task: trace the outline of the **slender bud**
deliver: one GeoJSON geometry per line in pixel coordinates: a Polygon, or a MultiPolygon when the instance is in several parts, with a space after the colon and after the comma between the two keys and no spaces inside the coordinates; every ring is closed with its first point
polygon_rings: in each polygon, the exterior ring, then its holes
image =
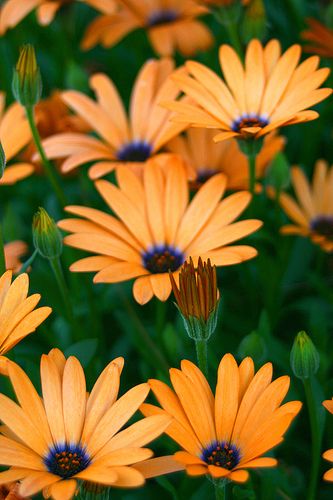
{"type": "Polygon", "coordinates": [[[216,267],[211,265],[210,260],[203,262],[200,257],[196,269],[190,257],[189,262],[184,263],[180,272],[179,279],[179,289],[171,272],[169,273],[173,291],[176,300],[177,306],[183,318],[186,330],[189,336],[196,340],[208,340],[216,328],[218,315],[219,293],[217,286],[216,271],[216,267]]]}
{"type": "Polygon", "coordinates": [[[26,107],[30,107],[35,105],[39,102],[42,90],[42,82],[39,68],[37,64],[34,47],[28,43],[21,48],[19,58],[14,71],[12,83],[12,89],[15,99],[21,104],[26,107]]]}
{"type": "Polygon", "coordinates": [[[6,166],[6,156],[2,145],[0,141],[0,179],[3,177],[5,168],[6,166]]]}
{"type": "Polygon", "coordinates": [[[48,214],[44,208],[40,207],[38,211],[33,218],[33,240],[35,248],[40,254],[43,257],[51,260],[57,258],[61,255],[63,246],[61,234],[55,222],[48,214]]]}
{"type": "Polygon", "coordinates": [[[290,357],[290,362],[293,372],[297,377],[301,379],[305,379],[310,377],[315,374],[318,370],[320,362],[320,357],[318,352],[312,341],[308,335],[304,331],[300,331],[297,335],[295,339],[291,350],[290,357]]]}
{"type": "Polygon", "coordinates": [[[253,38],[263,39],[265,35],[266,31],[267,22],[265,8],[263,0],[251,0],[247,6],[243,21],[242,29],[244,40],[247,44],[253,38]]]}

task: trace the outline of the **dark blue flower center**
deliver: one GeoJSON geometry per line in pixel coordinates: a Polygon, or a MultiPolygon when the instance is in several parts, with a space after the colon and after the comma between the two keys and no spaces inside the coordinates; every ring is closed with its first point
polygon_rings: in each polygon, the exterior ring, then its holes
{"type": "Polygon", "coordinates": [[[240,132],[242,128],[260,127],[262,128],[268,125],[270,121],[265,117],[251,113],[249,114],[244,114],[242,115],[233,122],[231,129],[236,132],[240,132]]]}
{"type": "Polygon", "coordinates": [[[311,229],[315,232],[329,239],[333,239],[333,216],[327,215],[320,215],[311,221],[311,229]]]}
{"type": "Polygon", "coordinates": [[[147,160],[150,156],[152,151],[152,147],[149,143],[145,141],[141,141],[137,140],[124,145],[118,150],[117,155],[118,160],[122,161],[135,162],[143,162],[147,160]]]}
{"type": "Polygon", "coordinates": [[[70,445],[65,443],[55,446],[49,450],[48,454],[44,459],[44,463],[48,471],[63,478],[69,478],[82,471],[87,468],[91,461],[91,460],[85,448],[78,444],[76,445],[70,445]]]}
{"type": "Polygon", "coordinates": [[[172,9],[160,9],[162,10],[157,10],[151,13],[149,17],[147,22],[148,26],[156,26],[173,22],[174,21],[179,17],[179,13],[176,11],[172,9]]]}
{"type": "Polygon", "coordinates": [[[179,250],[168,245],[158,245],[143,253],[142,257],[143,261],[143,265],[151,274],[164,273],[170,271],[174,272],[184,263],[185,259],[183,253],[179,250]]]}
{"type": "Polygon", "coordinates": [[[202,451],[201,459],[209,465],[213,465],[227,469],[231,470],[239,464],[240,460],[240,453],[239,449],[235,446],[229,443],[225,442],[216,441],[202,451]]]}

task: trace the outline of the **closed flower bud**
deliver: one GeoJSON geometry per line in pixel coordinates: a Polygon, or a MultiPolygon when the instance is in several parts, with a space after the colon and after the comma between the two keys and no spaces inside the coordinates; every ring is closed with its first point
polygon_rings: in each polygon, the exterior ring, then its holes
{"type": "Polygon", "coordinates": [[[263,39],[265,34],[267,23],[265,9],[263,0],[251,0],[248,5],[245,13],[242,28],[244,40],[246,43],[254,38],[263,39]]]}
{"type": "Polygon", "coordinates": [[[318,352],[312,341],[308,335],[303,330],[297,334],[290,355],[290,362],[293,372],[297,377],[301,379],[305,379],[310,377],[315,374],[318,370],[320,362],[320,357],[318,352]]]}
{"type": "Polygon", "coordinates": [[[36,59],[35,51],[32,45],[28,44],[21,47],[19,58],[13,75],[12,88],[15,99],[21,104],[26,107],[34,106],[39,102],[42,90],[42,84],[40,72],[36,59]]]}
{"type": "Polygon", "coordinates": [[[6,166],[6,156],[2,145],[0,141],[0,179],[3,177],[5,168],[6,166]]]}
{"type": "Polygon", "coordinates": [[[218,315],[219,293],[217,288],[216,267],[211,265],[210,260],[203,262],[200,257],[196,269],[190,257],[189,262],[184,263],[180,272],[179,279],[179,289],[171,272],[170,278],[177,306],[183,318],[186,330],[189,336],[196,340],[208,340],[216,328],[218,315]]]}
{"type": "Polygon", "coordinates": [[[35,247],[43,258],[52,259],[58,258],[61,255],[63,246],[61,233],[57,227],[55,222],[48,214],[45,209],[40,207],[38,211],[34,216],[33,221],[33,241],[35,247]]]}

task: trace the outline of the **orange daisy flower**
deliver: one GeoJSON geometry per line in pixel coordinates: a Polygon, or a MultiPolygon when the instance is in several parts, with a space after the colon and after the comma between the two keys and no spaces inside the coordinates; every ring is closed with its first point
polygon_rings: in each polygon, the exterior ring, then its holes
{"type": "MultiPolygon", "coordinates": [[[[185,135],[180,135],[171,140],[166,146],[169,151],[182,156],[186,163],[189,178],[194,179],[194,186],[199,186],[216,173],[224,173],[227,177],[227,189],[247,189],[249,184],[248,159],[240,150],[236,140],[232,138],[216,144],[213,143],[213,137],[219,132],[213,129],[192,128],[186,131],[185,135]]],[[[269,165],[277,153],[283,149],[285,142],[284,138],[272,133],[266,137],[261,150],[256,159],[256,179],[263,178],[269,165]]]]}
{"type": "Polygon", "coordinates": [[[52,310],[50,307],[42,307],[35,309],[41,297],[39,294],[34,294],[28,297],[29,279],[28,275],[24,273],[20,275],[12,282],[12,271],[8,269],[0,278],[0,321],[1,325],[0,342],[0,373],[5,374],[6,370],[7,360],[4,355],[25,337],[33,332],[50,314],[52,310]]]}
{"type": "Polygon", "coordinates": [[[329,252],[333,252],[333,165],[330,169],[324,160],[320,160],[316,163],[313,177],[312,186],[311,186],[302,170],[298,167],[293,167],[291,171],[292,182],[297,198],[297,204],[292,197],[285,193],[281,193],[279,200],[280,205],[294,223],[293,225],[286,225],[281,228],[281,232],[285,234],[294,234],[308,237],[325,251],[329,252]]]}
{"type": "Polygon", "coordinates": [[[94,101],[80,92],[74,91],[63,92],[63,100],[98,134],[98,138],[76,133],[56,135],[43,142],[48,158],[55,158],[68,157],[62,165],[62,172],[68,172],[77,167],[88,162],[97,161],[89,170],[89,174],[92,179],[100,178],[124,163],[141,170],[144,163],[148,158],[154,155],[173,137],[182,131],[186,126],[182,124],[175,124],[170,121],[171,112],[159,106],[160,101],[166,99],[173,99],[179,92],[177,87],[169,77],[173,71],[175,65],[168,58],[160,61],[152,60],[145,63],[136,80],[131,97],[129,118],[127,117],[124,107],[118,93],[110,79],[105,74],[97,74],[91,77],[90,83],[96,94],[98,102],[94,101]]]}
{"type": "MultiPolygon", "coordinates": [[[[325,408],[332,414],[333,414],[333,397],[332,400],[326,400],[322,403],[325,408]]],[[[333,449],[330,449],[323,453],[323,458],[331,462],[333,462],[333,449]]],[[[323,479],[328,481],[333,482],[333,468],[329,469],[331,470],[326,471],[323,477],[323,479]]]]}
{"type": "Polygon", "coordinates": [[[197,4],[194,0],[150,0],[117,0],[121,7],[114,15],[103,15],[94,20],[88,28],[82,42],[82,49],[87,50],[100,43],[105,47],[111,47],[132,31],[139,28],[145,29],[155,52],[162,56],[171,56],[177,51],[186,56],[192,55],[199,51],[208,49],[213,43],[213,36],[205,25],[196,18],[208,12],[206,8],[197,4]]]}
{"type": "Polygon", "coordinates": [[[216,391],[214,396],[204,375],[194,364],[186,360],[182,361],[180,370],[174,368],[170,369],[170,378],[174,391],[166,384],[158,380],[150,380],[149,385],[162,408],[149,404],[142,404],[141,409],[144,415],[171,415],[174,419],[165,432],[184,449],[175,453],[174,459],[180,463],[190,476],[208,475],[215,479],[227,479],[238,482],[245,482],[249,475],[246,469],[277,466],[277,459],[261,456],[283,441],[283,436],[303,404],[298,401],[292,401],[280,406],[289,388],[290,380],[288,376],[282,376],[272,382],[272,363],[266,363],[255,375],[254,364],[250,357],[245,358],[239,366],[231,354],[226,354],[221,360],[218,370],[216,391]]]}
{"type": "Polygon", "coordinates": [[[305,52],[317,54],[323,57],[333,58],[333,31],[317,20],[313,18],[308,18],[307,21],[309,28],[301,33],[301,37],[310,44],[304,46],[303,49],[305,52]]]}
{"type": "Polygon", "coordinates": [[[20,240],[16,240],[8,243],[4,245],[4,249],[6,268],[15,271],[13,272],[18,272],[22,265],[21,258],[23,256],[27,253],[28,247],[26,243],[20,240]]]}
{"type": "Polygon", "coordinates": [[[185,64],[188,74],[184,72],[174,75],[174,80],[182,91],[194,101],[194,103],[174,102],[165,104],[178,113],[174,120],[194,126],[220,129],[220,133],[213,138],[217,142],[233,137],[246,139],[251,138],[257,139],[279,127],[312,120],[318,117],[318,113],[308,108],[325,99],[332,93],[332,89],[318,88],[329,75],[330,70],[326,68],[317,69],[320,59],[315,55],[298,65],[302,48],[298,45],[293,45],[282,56],[280,44],[277,40],[271,40],[264,48],[258,40],[253,39],[247,47],[244,67],[233,47],[226,45],[221,45],[219,53],[221,67],[225,78],[225,82],[207,67],[195,61],[189,61],[185,64]]]}
{"type": "Polygon", "coordinates": [[[257,253],[253,246],[230,246],[231,243],[252,233],[260,228],[262,224],[260,220],[245,220],[233,223],[252,199],[248,192],[241,192],[220,201],[226,187],[226,177],[222,174],[214,176],[199,190],[193,200],[189,203],[189,191],[185,169],[180,158],[167,155],[162,161],[158,158],[148,161],[144,170],[142,179],[126,167],[121,167],[116,171],[119,188],[105,180],[97,181],[95,185],[101,195],[117,218],[103,212],[88,207],[72,206],[66,207],[67,211],[83,218],[62,220],[58,227],[73,233],[63,239],[66,245],[92,252],[97,255],[77,261],[70,267],[71,271],[87,272],[97,271],[93,282],[114,283],[137,277],[133,287],[134,298],[141,304],[148,302],[154,295],[164,302],[171,293],[171,284],[168,273],[169,269],[177,280],[182,263],[191,255],[196,265],[199,256],[217,266],[236,264],[254,257],[257,253]]]}
{"type": "Polygon", "coordinates": [[[8,361],[8,374],[18,401],[18,405],[0,393],[0,418],[5,426],[0,437],[0,464],[10,466],[9,470],[0,473],[0,484],[12,481],[20,480],[19,494],[24,495],[33,495],[43,490],[44,496],[56,500],[70,500],[78,490],[78,482],[101,485],[131,488],[143,485],[145,481],[144,476],[130,465],[151,458],[152,450],[142,447],[157,437],[164,431],[171,421],[170,416],[157,416],[145,418],[120,431],[147,397],[150,388],[146,383],[135,386],[117,400],[123,362],[123,358],[118,358],[109,363],[97,380],[91,392],[87,397],[85,376],[80,363],[75,357],[70,357],[66,360],[60,351],[54,351],[49,355],[43,355],[41,359],[41,381],[43,400],[38,394],[25,372],[15,363],[8,361]]]}
{"type": "MultiPolygon", "coordinates": [[[[0,34],[4,34],[7,29],[15,27],[20,21],[36,9],[38,22],[42,25],[47,25],[51,23],[60,7],[61,7],[75,0],[7,0],[3,6],[0,15],[0,34]]],[[[105,13],[111,13],[115,11],[116,5],[114,0],[78,0],[100,10],[104,9],[105,13]]]]}
{"type": "MultiPolygon", "coordinates": [[[[6,156],[7,163],[15,157],[32,139],[29,125],[25,115],[24,108],[17,103],[10,105],[5,111],[5,94],[0,91],[0,140],[6,156]]],[[[10,185],[25,178],[33,173],[34,167],[31,163],[25,162],[16,162],[6,166],[3,177],[0,180],[0,185],[10,185]]]]}

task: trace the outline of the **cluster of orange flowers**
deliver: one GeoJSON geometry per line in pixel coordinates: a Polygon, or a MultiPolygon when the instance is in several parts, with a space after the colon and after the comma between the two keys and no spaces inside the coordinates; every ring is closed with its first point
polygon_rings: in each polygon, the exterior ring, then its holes
{"type": "MultiPolygon", "coordinates": [[[[113,82],[105,73],[93,74],[89,80],[96,99],[74,90],[58,92],[36,105],[35,118],[48,160],[56,160],[59,170],[65,174],[89,163],[89,176],[107,206],[107,212],[84,206],[68,205],[64,210],[74,216],[58,221],[59,228],[69,233],[63,240],[66,245],[92,253],[70,265],[73,272],[94,272],[94,283],[113,283],[134,279],[133,296],[142,306],[154,297],[164,302],[179,285],[183,264],[191,260],[194,266],[208,260],[215,266],[237,265],[258,255],[255,247],[237,242],[259,230],[263,222],[256,219],[237,220],[250,203],[248,159],[254,155],[256,181],[263,179],[274,157],[284,148],[285,140],[277,131],[282,127],[317,119],[318,112],[308,109],[330,96],[332,89],[320,87],[330,74],[328,68],[320,68],[317,54],[300,62],[301,46],[295,44],[283,53],[279,41],[271,40],[264,46],[256,38],[247,45],[244,64],[232,46],[223,44],[218,51],[223,78],[204,65],[191,59],[178,69],[170,57],[177,51],[188,57],[214,43],[212,35],[200,18],[214,5],[227,6],[231,1],[161,0],[79,0],[100,12],[83,37],[82,49],[87,50],[99,43],[110,48],[133,29],[145,29],[151,44],[161,59],[146,61],[135,80],[128,113],[113,82]],[[116,181],[101,179],[114,171],[116,181]]],[[[290,377],[282,376],[272,382],[272,365],[268,362],[255,373],[253,359],[245,358],[239,365],[231,354],[224,355],[218,368],[215,395],[201,370],[185,359],[179,369],[170,369],[171,387],[155,379],[139,385],[117,398],[124,359],[110,361],[87,396],[85,377],[79,361],[55,349],[41,359],[42,399],[23,370],[4,355],[45,320],[52,310],[48,307],[36,308],[40,294],[28,295],[29,276],[23,272],[12,283],[12,270],[19,273],[20,259],[27,251],[25,243],[18,241],[5,245],[6,272],[0,278],[0,372],[11,380],[18,403],[0,393],[0,463],[11,468],[0,474],[0,484],[8,484],[13,495],[30,496],[42,491],[46,498],[65,500],[94,483],[107,487],[138,487],[151,477],[182,470],[193,476],[208,475],[212,478],[246,482],[249,468],[276,466],[276,458],[262,456],[279,443],[301,408],[299,400],[282,403],[289,389],[290,377]],[[165,432],[181,448],[174,455],[156,458],[146,445],[165,432]],[[139,408],[144,418],[122,429],[139,408]],[[160,406],[144,403],[151,389],[160,406]]],[[[312,185],[298,166],[292,168],[292,182],[298,201],[283,191],[278,201],[293,223],[282,227],[282,233],[308,236],[326,252],[333,252],[333,170],[322,159],[316,163],[312,185]]],[[[4,95],[0,94],[0,137],[8,163],[0,185],[10,185],[43,170],[23,107],[16,103],[6,108],[4,95]]],[[[69,0],[6,0],[0,14],[0,33],[12,28],[35,8],[39,23],[47,25],[69,0]]],[[[332,33],[310,20],[311,31],[303,32],[304,39],[316,43],[307,50],[332,58],[332,33]]],[[[333,401],[324,401],[324,406],[333,414],[333,401]]],[[[333,450],[328,450],[323,457],[333,462],[333,450]]],[[[333,482],[333,468],[323,476],[333,482]]],[[[275,196],[274,188],[267,188],[268,195],[275,196]]],[[[255,190],[263,189],[258,181],[255,190]]]]}

